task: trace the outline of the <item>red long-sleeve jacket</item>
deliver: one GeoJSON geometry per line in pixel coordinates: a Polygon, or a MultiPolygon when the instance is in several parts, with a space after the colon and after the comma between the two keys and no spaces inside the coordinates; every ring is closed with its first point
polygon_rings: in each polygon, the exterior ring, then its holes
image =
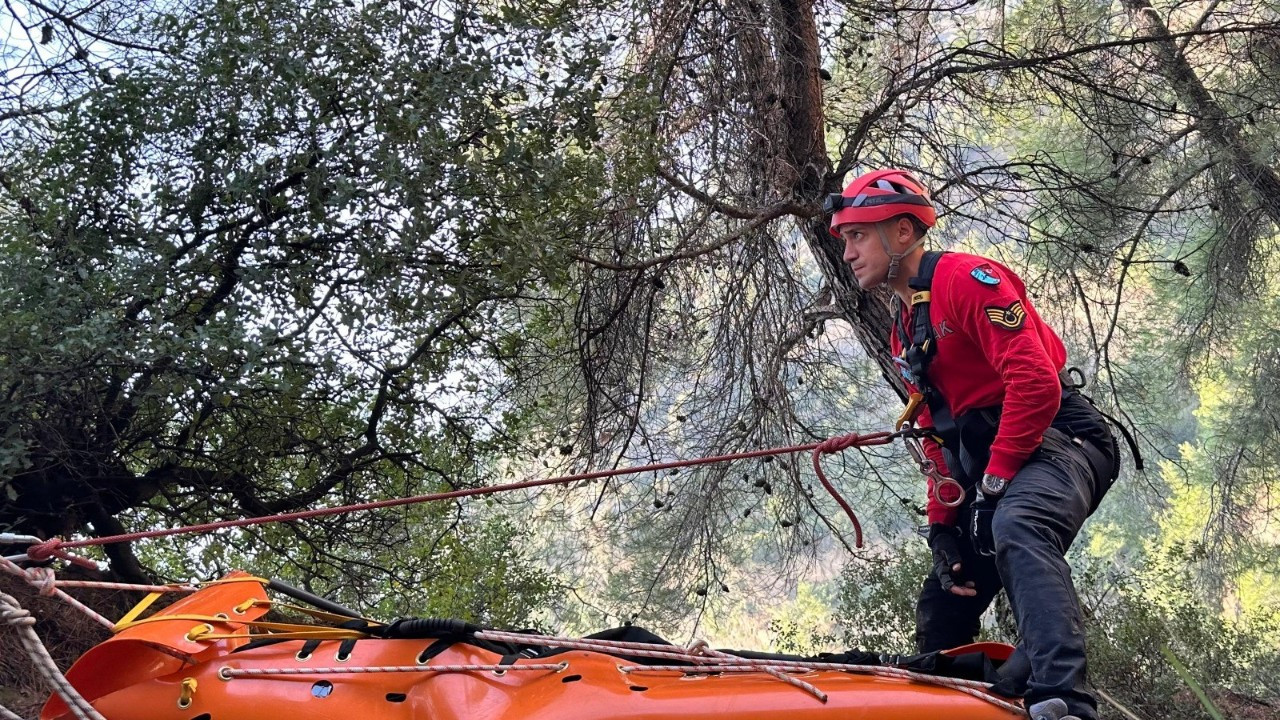
{"type": "MultiPolygon", "coordinates": [[[[1002,405],[1001,418],[985,472],[1012,479],[1038,445],[1061,405],[1061,386],[1058,373],[1065,365],[1066,351],[1058,335],[1043,322],[1028,299],[1024,284],[1010,269],[994,261],[964,253],[946,253],[937,262],[931,288],[930,320],[935,332],[937,349],[928,367],[928,381],[946,401],[955,418],[972,409],[1002,405]]],[[[935,497],[930,479],[927,512],[930,523],[954,524],[958,510],[942,506],[935,497]]],[[[940,468],[947,468],[939,446],[926,440],[926,452],[940,468]]],[[[900,355],[903,347],[895,331],[890,338],[891,351],[900,355]]],[[[933,424],[927,407],[917,421],[922,427],[933,424]]],[[[907,329],[911,327],[910,307],[903,309],[907,329]]]]}

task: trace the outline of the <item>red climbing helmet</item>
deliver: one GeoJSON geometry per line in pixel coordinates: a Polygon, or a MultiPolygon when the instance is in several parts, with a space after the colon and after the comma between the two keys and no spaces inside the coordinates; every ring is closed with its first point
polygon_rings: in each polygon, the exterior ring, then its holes
{"type": "Polygon", "coordinates": [[[896,169],[886,169],[866,173],[856,178],[845,187],[843,193],[827,195],[824,201],[824,211],[832,216],[829,230],[833,236],[839,237],[838,226],[848,223],[877,223],[904,214],[912,216],[929,228],[936,224],[936,213],[925,186],[910,173],[896,169]]]}

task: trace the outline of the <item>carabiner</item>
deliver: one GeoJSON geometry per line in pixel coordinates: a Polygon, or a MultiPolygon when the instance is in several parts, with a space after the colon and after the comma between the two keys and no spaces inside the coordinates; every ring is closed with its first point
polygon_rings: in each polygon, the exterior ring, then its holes
{"type": "Polygon", "coordinates": [[[924,399],[922,394],[917,392],[910,395],[907,404],[902,413],[898,418],[894,426],[896,431],[901,431],[911,427],[914,423],[921,409],[924,399]]]}
{"type": "Polygon", "coordinates": [[[906,436],[904,442],[913,461],[920,469],[922,473],[927,473],[926,467],[933,467],[936,471],[936,465],[924,452],[920,439],[916,437],[906,436]]]}

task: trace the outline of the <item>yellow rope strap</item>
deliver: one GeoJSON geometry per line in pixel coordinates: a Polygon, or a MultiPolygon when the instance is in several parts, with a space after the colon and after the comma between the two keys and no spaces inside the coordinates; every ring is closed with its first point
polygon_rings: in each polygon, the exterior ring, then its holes
{"type": "Polygon", "coordinates": [[[118,633],[127,628],[136,624],[136,618],[153,604],[163,593],[157,592],[153,592],[145,596],[143,600],[138,603],[119,620],[112,629],[113,633],[118,633]]]}
{"type": "MultiPolygon", "coordinates": [[[[116,623],[113,629],[115,633],[143,624],[175,620],[194,621],[201,623],[185,635],[187,640],[193,642],[216,639],[243,638],[244,634],[215,634],[213,624],[229,624],[264,630],[281,639],[299,638],[316,639],[356,639],[370,637],[368,633],[355,630],[294,624],[236,620],[222,614],[212,616],[193,614],[163,614],[139,619],[140,615],[148,609],[163,593],[156,592],[149,594],[116,623]]],[[[343,623],[351,621],[351,617],[300,606],[255,598],[250,598],[233,608],[235,614],[243,614],[253,607],[279,608],[301,613],[322,621],[333,623],[343,623]]],[[[238,578],[224,581],[214,581],[206,584],[253,581],[266,582],[259,578],[238,578]]],[[[360,617],[372,627],[381,627],[383,623],[360,617]]]]}
{"type": "Polygon", "coordinates": [[[208,586],[223,584],[230,584],[248,582],[258,583],[264,585],[269,584],[270,580],[255,576],[243,576],[245,577],[226,578],[215,580],[199,582],[195,585],[208,586]]]}
{"type": "Polygon", "coordinates": [[[234,621],[229,619],[224,615],[182,614],[170,614],[166,615],[160,615],[134,620],[127,620],[127,616],[116,624],[116,633],[138,626],[152,623],[178,620],[191,621],[208,624],[234,624],[247,625],[246,621],[234,621]]]}
{"type": "Polygon", "coordinates": [[[266,606],[270,608],[281,608],[305,614],[317,619],[338,623],[345,623],[355,619],[363,620],[371,626],[376,627],[384,626],[384,623],[366,618],[354,618],[347,616],[281,602],[256,600],[254,606],[266,606]]]}
{"type": "Polygon", "coordinates": [[[185,709],[190,706],[198,684],[196,678],[188,677],[182,681],[181,685],[180,696],[177,704],[180,709],[185,709]]]}
{"type": "MultiPolygon", "coordinates": [[[[136,619],[160,598],[165,593],[159,592],[152,592],[136,605],[117,622],[113,629],[113,633],[118,633],[127,628],[137,624],[136,619]]],[[[209,586],[234,583],[253,582],[265,585],[269,580],[254,576],[241,577],[196,583],[202,586],[209,586]]],[[[168,619],[180,619],[182,616],[170,615],[168,619]]]]}

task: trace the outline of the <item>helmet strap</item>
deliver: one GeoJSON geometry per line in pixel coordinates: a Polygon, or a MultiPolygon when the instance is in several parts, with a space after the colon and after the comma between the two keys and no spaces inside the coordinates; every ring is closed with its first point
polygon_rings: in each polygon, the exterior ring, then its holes
{"type": "Polygon", "coordinates": [[[884,249],[889,258],[889,265],[886,277],[887,282],[893,281],[899,274],[901,262],[905,257],[924,244],[925,240],[923,236],[900,253],[893,252],[887,235],[883,227],[887,221],[883,221],[875,224],[884,249]]]}

